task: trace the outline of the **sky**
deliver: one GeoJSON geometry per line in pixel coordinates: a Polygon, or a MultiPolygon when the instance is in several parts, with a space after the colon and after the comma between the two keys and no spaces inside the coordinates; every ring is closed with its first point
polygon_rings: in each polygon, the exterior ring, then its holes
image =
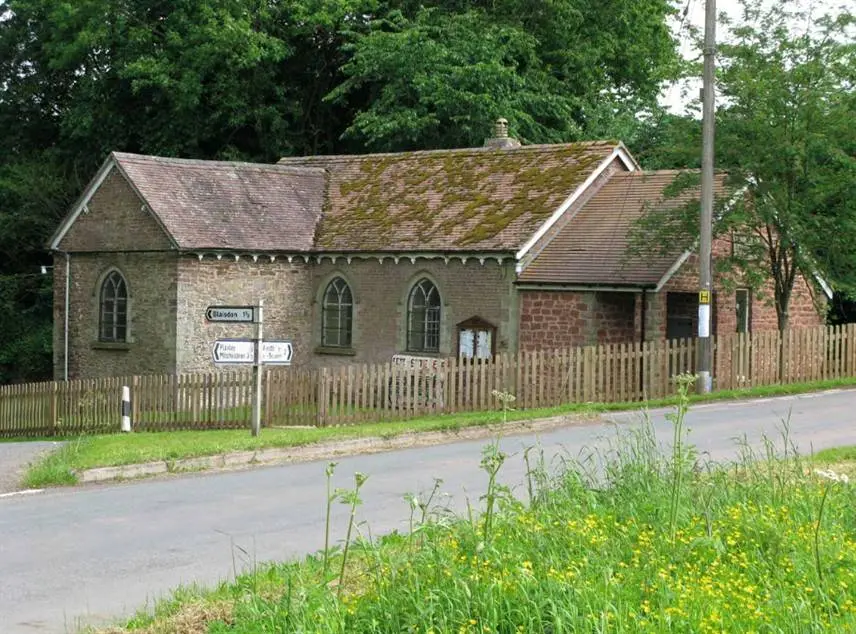
{"type": "MultiPolygon", "coordinates": [[[[661,102],[675,112],[682,112],[687,102],[698,95],[701,87],[701,78],[694,81],[687,81],[666,90],[661,97],[661,102]],[[682,89],[687,91],[687,96],[682,95],[682,89]]],[[[681,0],[680,4],[683,7],[689,4],[689,9],[687,21],[698,29],[700,34],[703,33],[705,17],[705,6],[706,0],[681,0]]],[[[813,12],[818,14],[830,12],[849,0],[804,0],[803,5],[812,7],[813,12]]],[[[736,20],[740,18],[740,0],[715,0],[717,15],[724,13],[736,20]]],[[[697,55],[685,31],[678,36],[681,43],[680,53],[686,57],[697,55]]],[[[721,25],[717,25],[716,37],[719,42],[725,33],[721,25]]],[[[779,0],[762,0],[762,4],[767,6],[779,0]]],[[[674,29],[677,33],[677,22],[674,29]]]]}
{"type": "MultiPolygon", "coordinates": [[[[682,82],[665,91],[661,99],[663,104],[669,107],[672,111],[680,113],[688,101],[699,94],[701,86],[701,78],[697,80],[682,82]],[[688,91],[686,95],[682,95],[682,90],[688,91]]],[[[683,0],[682,6],[690,5],[686,20],[690,24],[694,25],[702,34],[704,28],[706,0],[683,0]]],[[[739,9],[740,5],[738,0],[715,0],[717,14],[725,13],[735,18],[739,16],[739,9]]],[[[680,51],[683,56],[688,57],[697,53],[693,51],[693,47],[685,30],[677,35],[681,42],[680,51]]],[[[721,35],[721,27],[717,27],[717,36],[721,35]]],[[[675,24],[674,29],[677,33],[680,24],[675,24]]]]}

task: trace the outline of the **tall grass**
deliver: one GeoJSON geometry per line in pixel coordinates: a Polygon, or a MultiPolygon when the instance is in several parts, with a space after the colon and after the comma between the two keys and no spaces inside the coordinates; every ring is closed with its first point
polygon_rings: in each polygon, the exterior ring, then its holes
{"type": "MultiPolygon", "coordinates": [[[[787,442],[777,450],[769,441],[759,453],[744,445],[736,462],[716,465],[699,457],[685,437],[679,406],[673,451],[661,451],[649,425],[622,435],[607,449],[550,470],[538,447],[526,451],[528,500],[519,500],[497,485],[497,476],[506,458],[493,443],[486,448],[482,464],[489,486],[478,515],[455,519],[438,508],[424,508],[411,496],[411,535],[389,535],[374,543],[357,539],[348,553],[326,551],[305,561],[262,568],[214,591],[162,606],[157,619],[141,616],[130,625],[152,632],[171,632],[170,626],[196,609],[213,634],[254,634],[296,632],[355,633],[617,633],[653,632],[794,634],[856,631],[856,498],[845,477],[829,472],[816,473],[810,460],[800,456],[787,442]],[[338,558],[336,579],[332,579],[330,557],[338,558]]],[[[354,526],[356,508],[353,504],[347,531],[354,526]]]]}

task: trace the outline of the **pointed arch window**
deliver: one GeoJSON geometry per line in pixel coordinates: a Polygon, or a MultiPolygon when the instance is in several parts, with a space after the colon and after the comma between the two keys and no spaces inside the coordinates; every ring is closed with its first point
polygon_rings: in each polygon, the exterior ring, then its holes
{"type": "Polygon", "coordinates": [[[127,316],[128,298],[127,287],[124,277],[117,271],[111,271],[101,284],[100,295],[99,340],[107,342],[127,342],[127,316]]]}
{"type": "Polygon", "coordinates": [[[336,277],[326,286],[322,306],[322,345],[332,347],[350,347],[352,343],[353,298],[350,288],[346,281],[340,277],[336,277]]]}
{"type": "Polygon", "coordinates": [[[408,321],[407,344],[408,351],[415,352],[439,352],[440,334],[441,304],[439,293],[435,285],[428,278],[423,278],[416,283],[412,289],[408,299],[408,321]]]}

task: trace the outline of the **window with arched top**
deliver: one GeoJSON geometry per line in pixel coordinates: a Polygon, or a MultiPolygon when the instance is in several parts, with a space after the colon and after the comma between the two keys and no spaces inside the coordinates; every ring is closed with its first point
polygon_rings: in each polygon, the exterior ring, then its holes
{"type": "Polygon", "coordinates": [[[439,352],[441,308],[440,295],[435,285],[428,278],[423,278],[414,285],[409,295],[408,301],[407,350],[413,352],[439,352]]]}
{"type": "Polygon", "coordinates": [[[332,347],[350,347],[352,343],[352,332],[353,300],[350,288],[344,278],[336,277],[326,287],[322,304],[322,345],[332,347]]]}
{"type": "Polygon", "coordinates": [[[100,295],[99,340],[107,342],[125,342],[127,338],[128,295],[126,281],[118,271],[111,271],[101,284],[100,295]]]}

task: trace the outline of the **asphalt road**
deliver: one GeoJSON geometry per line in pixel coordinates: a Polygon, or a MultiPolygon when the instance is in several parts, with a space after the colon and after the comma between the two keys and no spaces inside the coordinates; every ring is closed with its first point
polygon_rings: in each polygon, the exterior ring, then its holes
{"type": "MultiPolygon", "coordinates": [[[[47,492],[33,496],[0,498],[0,633],[73,632],[83,623],[103,624],[129,614],[181,583],[214,583],[258,561],[288,558],[316,550],[323,545],[324,461],[252,470],[47,492]]],[[[430,491],[435,477],[443,478],[444,503],[458,511],[465,509],[467,497],[476,504],[486,480],[478,465],[486,440],[346,458],[339,461],[335,486],[350,486],[355,470],[368,474],[360,513],[375,534],[406,527],[408,508],[402,495],[430,491]]],[[[820,394],[745,402],[696,406],[689,416],[690,440],[716,460],[734,456],[741,436],[757,447],[763,434],[779,439],[783,420],[790,418],[790,437],[803,453],[830,446],[856,443],[856,391],[837,391],[820,394]]],[[[504,483],[522,488],[524,469],[522,449],[539,441],[549,456],[578,455],[586,448],[606,446],[618,427],[625,429],[638,425],[638,413],[612,414],[610,422],[571,427],[540,435],[507,437],[501,444],[512,455],[501,472],[504,483]]],[[[672,432],[661,409],[650,412],[660,440],[667,444],[672,432]]],[[[337,505],[334,521],[337,540],[343,536],[346,510],[337,505]]]]}
{"type": "Polygon", "coordinates": [[[43,442],[36,441],[34,442],[0,442],[0,494],[11,492],[19,488],[20,480],[27,465],[36,459],[44,452],[58,448],[63,443],[47,441],[43,442]]]}

